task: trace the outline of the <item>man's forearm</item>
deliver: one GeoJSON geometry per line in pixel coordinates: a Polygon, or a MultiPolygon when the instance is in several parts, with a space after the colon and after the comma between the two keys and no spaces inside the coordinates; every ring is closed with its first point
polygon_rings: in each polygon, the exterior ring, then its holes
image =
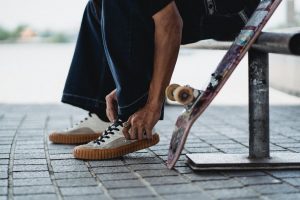
{"type": "Polygon", "coordinates": [[[158,13],[158,16],[154,16],[155,26],[155,43],[154,62],[154,66],[152,78],[149,91],[148,104],[161,106],[163,102],[164,98],[164,92],[170,81],[172,76],[177,59],[181,41],[182,29],[182,20],[178,11],[175,3],[173,2],[164,9],[162,13],[158,13]]]}

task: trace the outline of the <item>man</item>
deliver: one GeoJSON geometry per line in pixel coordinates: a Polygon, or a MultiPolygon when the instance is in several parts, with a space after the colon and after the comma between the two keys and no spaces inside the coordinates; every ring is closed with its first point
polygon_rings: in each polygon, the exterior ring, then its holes
{"type": "Polygon", "coordinates": [[[77,147],[73,151],[75,157],[79,159],[105,159],[117,157],[155,145],[159,140],[158,134],[153,132],[153,128],[159,119],[163,119],[164,91],[170,81],[177,58],[180,45],[210,38],[221,40],[233,39],[245,24],[258,4],[259,0],[123,0],[94,0],[89,2],[85,10],[74,56],[64,91],[62,101],[89,111],[90,115],[74,127],[65,131],[53,133],[49,136],[50,140],[56,143],[81,144],[88,143],[77,147]],[[107,123],[108,119],[112,123],[107,123]]]}

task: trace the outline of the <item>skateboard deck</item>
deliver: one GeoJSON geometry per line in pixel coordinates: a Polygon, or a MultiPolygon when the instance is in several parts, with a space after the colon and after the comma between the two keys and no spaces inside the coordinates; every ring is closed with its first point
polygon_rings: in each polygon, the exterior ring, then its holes
{"type": "Polygon", "coordinates": [[[169,169],[173,168],[177,161],[181,153],[192,125],[205,110],[219,92],[230,76],[258,37],[264,27],[271,17],[282,0],[262,0],[248,22],[237,37],[224,57],[221,61],[212,75],[211,80],[204,91],[194,89],[188,86],[184,87],[174,84],[169,86],[166,91],[166,95],[170,100],[177,101],[185,105],[185,109],[181,115],[177,119],[170,143],[168,155],[167,165],[169,169]]]}

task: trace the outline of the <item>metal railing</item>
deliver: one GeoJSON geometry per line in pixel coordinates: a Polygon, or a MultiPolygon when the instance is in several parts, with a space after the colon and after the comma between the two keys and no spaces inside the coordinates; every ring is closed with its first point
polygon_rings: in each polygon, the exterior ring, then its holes
{"type": "MultiPolygon", "coordinates": [[[[269,53],[292,55],[300,56],[300,32],[286,33],[263,32],[249,51],[248,53],[249,67],[249,136],[249,155],[248,159],[252,161],[271,158],[270,155],[270,144],[269,137],[270,139],[269,118],[269,53]]],[[[232,42],[222,42],[212,41],[208,41],[204,41],[191,45],[186,45],[187,48],[214,50],[228,50],[232,42]]],[[[260,165],[253,165],[261,167],[263,162],[259,162],[260,165]]],[[[300,167],[300,156],[298,164],[300,167]]],[[[284,165],[287,163],[279,163],[284,165]]],[[[275,164],[279,167],[278,163],[275,164]]]]}

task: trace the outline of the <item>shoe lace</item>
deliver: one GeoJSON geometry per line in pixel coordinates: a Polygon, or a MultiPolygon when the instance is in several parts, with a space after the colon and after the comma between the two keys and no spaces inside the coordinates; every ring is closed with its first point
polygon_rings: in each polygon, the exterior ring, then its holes
{"type": "Polygon", "coordinates": [[[90,112],[89,112],[87,117],[86,117],[82,120],[76,123],[69,128],[70,129],[71,129],[75,126],[77,126],[85,121],[86,121],[90,118],[92,117],[92,113],[90,112]]]}
{"type": "Polygon", "coordinates": [[[105,139],[109,139],[111,137],[108,135],[114,135],[115,133],[115,131],[119,131],[121,129],[117,128],[120,126],[123,127],[123,123],[122,120],[119,119],[117,120],[111,125],[107,128],[99,138],[92,142],[99,144],[97,145],[100,145],[102,141],[103,144],[105,141],[105,139]]]}

